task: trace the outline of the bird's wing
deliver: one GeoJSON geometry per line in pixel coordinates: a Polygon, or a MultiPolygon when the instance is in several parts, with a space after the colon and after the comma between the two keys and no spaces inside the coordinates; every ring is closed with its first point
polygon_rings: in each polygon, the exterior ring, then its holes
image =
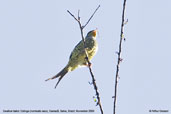
{"type": "Polygon", "coordinates": [[[80,41],[75,47],[71,54],[69,59],[75,58],[76,57],[80,54],[84,53],[84,46],[82,41],[80,41]]]}

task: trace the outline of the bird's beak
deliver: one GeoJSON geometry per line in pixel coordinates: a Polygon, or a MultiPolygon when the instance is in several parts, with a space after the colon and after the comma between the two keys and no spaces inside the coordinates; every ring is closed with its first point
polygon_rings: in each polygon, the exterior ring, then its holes
{"type": "Polygon", "coordinates": [[[92,31],[92,36],[95,37],[96,37],[97,33],[97,29],[92,31]]]}

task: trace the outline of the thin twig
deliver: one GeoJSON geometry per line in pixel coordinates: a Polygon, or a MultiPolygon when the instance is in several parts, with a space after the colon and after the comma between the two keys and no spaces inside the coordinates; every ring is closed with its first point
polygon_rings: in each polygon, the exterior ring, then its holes
{"type": "MultiPolygon", "coordinates": [[[[68,10],[67,11],[78,23],[79,20],[68,10]]],[[[79,13],[77,14],[79,15],[79,13]]],[[[79,18],[79,16],[77,17],[79,18]]],[[[79,12],[79,11],[78,10],[78,12],[79,12]]]]}
{"type": "Polygon", "coordinates": [[[84,27],[88,26],[87,25],[90,21],[96,12],[100,7],[100,5],[99,5],[91,16],[87,22],[83,27],[84,30],[84,27]]]}
{"type": "Polygon", "coordinates": [[[85,25],[83,26],[82,27],[79,14],[79,10],[78,13],[78,20],[68,9],[67,12],[78,22],[80,29],[81,35],[84,47],[85,54],[86,56],[85,60],[87,61],[90,74],[91,74],[92,80],[96,94],[97,98],[98,102],[97,100],[97,106],[98,104],[101,112],[101,114],[103,114],[103,111],[100,99],[100,97],[97,86],[96,84],[94,75],[90,66],[91,66],[91,64],[89,60],[87,52],[85,46],[85,39],[83,34],[83,30],[87,25],[90,21],[98,9],[99,9],[100,5],[99,5],[95,11],[91,16],[85,25]]]}
{"type": "Polygon", "coordinates": [[[119,69],[120,63],[122,60],[121,56],[122,46],[122,40],[124,39],[123,34],[124,22],[125,10],[126,4],[126,0],[124,0],[122,14],[122,19],[121,28],[120,39],[119,48],[119,52],[116,54],[118,54],[117,65],[115,79],[115,88],[114,93],[115,91],[114,96],[114,101],[113,114],[116,114],[116,107],[117,93],[117,89],[119,74],[119,69]]]}

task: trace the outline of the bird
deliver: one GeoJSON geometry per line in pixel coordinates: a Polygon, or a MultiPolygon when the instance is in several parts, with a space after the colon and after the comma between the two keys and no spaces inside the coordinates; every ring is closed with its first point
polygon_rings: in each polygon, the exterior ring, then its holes
{"type": "Polygon", "coordinates": [[[55,88],[56,88],[61,80],[67,73],[72,71],[78,68],[90,65],[92,65],[87,63],[85,50],[86,50],[89,62],[93,57],[94,57],[98,49],[98,45],[96,40],[97,34],[97,28],[96,30],[92,30],[88,32],[85,38],[85,45],[82,39],[78,44],[77,44],[73,50],[70,55],[69,60],[67,64],[59,73],[52,77],[45,80],[46,81],[52,80],[58,78],[58,80],[55,86],[55,88]]]}

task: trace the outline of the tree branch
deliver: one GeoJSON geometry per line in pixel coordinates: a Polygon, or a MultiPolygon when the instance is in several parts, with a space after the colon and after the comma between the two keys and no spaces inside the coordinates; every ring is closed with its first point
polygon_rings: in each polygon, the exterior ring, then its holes
{"type": "Polygon", "coordinates": [[[90,21],[96,12],[100,7],[100,5],[99,5],[91,16],[87,22],[83,27],[83,28],[87,26],[87,25],[90,21]]]}
{"type": "Polygon", "coordinates": [[[119,48],[119,52],[117,53],[118,55],[117,64],[116,68],[115,83],[114,97],[114,101],[113,114],[116,114],[116,107],[117,93],[117,88],[119,75],[119,71],[120,63],[122,60],[121,56],[122,48],[122,41],[124,38],[123,34],[124,24],[125,9],[126,5],[126,0],[124,0],[122,14],[122,19],[121,28],[120,39],[119,48]]]}
{"type": "Polygon", "coordinates": [[[80,30],[83,43],[84,47],[85,54],[86,56],[85,60],[87,61],[90,74],[91,74],[92,80],[96,94],[97,98],[98,102],[97,100],[97,105],[99,106],[101,113],[102,114],[103,114],[103,111],[100,99],[100,97],[97,86],[96,84],[94,75],[90,66],[91,66],[91,64],[89,60],[87,52],[85,46],[85,39],[83,34],[83,30],[88,24],[98,9],[99,9],[100,6],[100,4],[91,16],[84,26],[82,26],[80,19],[81,19],[79,15],[79,10],[78,13],[78,18],[76,18],[68,9],[67,12],[78,22],[80,30]]]}

